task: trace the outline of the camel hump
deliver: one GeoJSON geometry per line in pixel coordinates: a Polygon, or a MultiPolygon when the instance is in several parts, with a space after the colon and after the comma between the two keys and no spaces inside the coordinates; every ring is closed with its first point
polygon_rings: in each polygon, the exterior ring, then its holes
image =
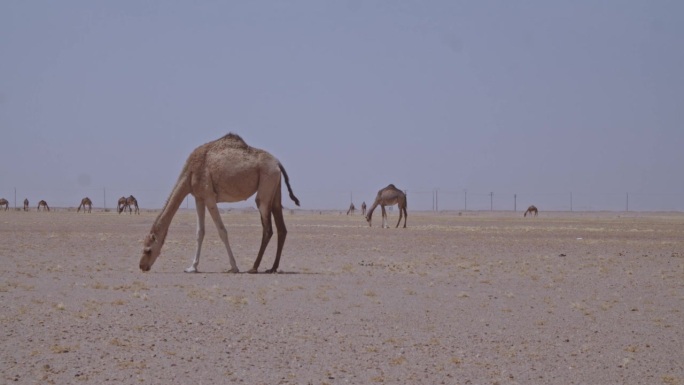
{"type": "Polygon", "coordinates": [[[234,133],[231,132],[226,135],[223,138],[219,139],[223,142],[226,142],[229,146],[234,147],[243,148],[247,148],[249,147],[245,141],[238,135],[234,133]]]}
{"type": "Polygon", "coordinates": [[[386,187],[392,189],[397,189],[395,185],[391,184],[390,184],[386,187]]]}

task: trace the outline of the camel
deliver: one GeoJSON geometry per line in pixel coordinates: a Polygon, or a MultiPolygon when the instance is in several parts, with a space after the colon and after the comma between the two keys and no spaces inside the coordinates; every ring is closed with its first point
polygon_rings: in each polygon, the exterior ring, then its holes
{"type": "Polygon", "coordinates": [[[354,207],[353,201],[350,205],[350,206],[346,214],[349,215],[351,213],[353,216],[355,209],[355,205],[354,207]]]}
{"type": "Polygon", "coordinates": [[[141,213],[140,212],[137,200],[134,196],[130,195],[126,200],[126,206],[129,210],[130,215],[133,211],[132,207],[135,207],[134,212],[139,215],[141,213]]]}
{"type": "Polygon", "coordinates": [[[4,198],[0,198],[0,207],[4,206],[6,212],[8,210],[9,206],[9,202],[8,200],[4,198]]]}
{"type": "Polygon", "coordinates": [[[135,213],[139,215],[139,209],[137,200],[134,196],[130,195],[128,198],[124,197],[119,198],[117,206],[117,211],[118,209],[119,214],[124,211],[125,211],[127,207],[130,215],[133,211],[132,207],[135,207],[135,213]]]}
{"type": "Polygon", "coordinates": [[[530,213],[530,215],[534,214],[535,217],[538,216],[538,210],[534,205],[530,205],[526,211],[525,210],[524,216],[525,218],[527,214],[530,213]]]}
{"type": "Polygon", "coordinates": [[[406,228],[407,212],[407,202],[406,195],[392,184],[391,184],[386,187],[378,191],[376,198],[373,204],[366,215],[366,219],[371,227],[372,215],[375,208],[380,204],[382,211],[382,227],[385,228],[385,227],[390,228],[387,224],[387,216],[385,206],[391,206],[397,204],[399,209],[399,219],[396,226],[397,228],[401,221],[403,213],[404,219],[404,228],[406,228]]]}
{"type": "Polygon", "coordinates": [[[365,201],[363,201],[361,206],[362,214],[363,215],[365,216],[366,215],[366,211],[367,207],[365,201]]]}
{"type": "Polygon", "coordinates": [[[122,212],[126,205],[126,197],[122,197],[118,199],[117,208],[117,212],[120,214],[122,212]]]}
{"type": "Polygon", "coordinates": [[[23,204],[24,204],[23,209],[25,211],[29,211],[29,202],[27,198],[25,198],[23,204]]]}
{"type": "Polygon", "coordinates": [[[46,201],[44,200],[40,200],[37,207],[37,209],[39,212],[42,206],[44,209],[45,210],[50,211],[50,209],[46,201]]]}
{"type": "Polygon", "coordinates": [[[86,210],[86,205],[87,207],[87,212],[90,213],[91,211],[92,206],[92,202],[88,197],[84,197],[86,198],[83,198],[77,210],[78,213],[82,207],[83,208],[85,214],[86,210]]]}
{"type": "Polygon", "coordinates": [[[255,201],[260,214],[262,226],[262,238],[257,257],[249,273],[257,273],[265,250],[273,233],[271,218],[273,216],[277,231],[277,249],[274,264],[266,273],[277,273],[281,255],[287,233],[284,219],[281,198],[281,175],[285,182],[291,199],[299,207],[299,199],[294,195],[285,169],[278,159],[266,151],[249,146],[240,136],[230,133],[224,137],[197,147],[189,156],[171,193],[162,210],[155,220],[148,235],[144,239],[143,253],[139,265],[141,271],[149,271],[160,253],[173,217],[187,195],[192,194],[195,199],[197,218],[197,241],[195,255],[191,266],[183,271],[190,273],[197,273],[202,243],[205,233],[205,211],[209,212],[228,254],[231,266],[230,273],[238,273],[239,270],[229,244],[227,231],[221,217],[217,204],[221,202],[234,202],[243,201],[256,193],[255,201]]]}

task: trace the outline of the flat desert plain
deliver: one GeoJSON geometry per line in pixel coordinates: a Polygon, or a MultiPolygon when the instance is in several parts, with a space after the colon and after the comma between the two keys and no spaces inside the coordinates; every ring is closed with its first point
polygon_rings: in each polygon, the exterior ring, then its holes
{"type": "MultiPolygon", "coordinates": [[[[195,211],[182,209],[175,216],[160,258],[147,274],[138,269],[143,240],[157,214],[154,210],[132,215],[94,210],[91,215],[63,209],[51,212],[0,211],[1,383],[44,384],[377,384],[684,384],[684,213],[583,213],[541,212],[537,218],[523,218],[521,212],[409,213],[408,228],[380,229],[380,211],[376,211],[372,229],[359,214],[349,216],[337,212],[287,211],[285,217],[289,232],[278,274],[228,274],[228,257],[211,221],[208,225],[198,274],[183,273],[195,253],[195,211]]],[[[245,272],[252,266],[260,243],[262,229],[256,210],[232,211],[222,213],[239,268],[245,272]]],[[[274,234],[259,271],[272,267],[276,243],[274,234]]],[[[392,227],[397,221],[397,210],[389,214],[392,227]]]]}

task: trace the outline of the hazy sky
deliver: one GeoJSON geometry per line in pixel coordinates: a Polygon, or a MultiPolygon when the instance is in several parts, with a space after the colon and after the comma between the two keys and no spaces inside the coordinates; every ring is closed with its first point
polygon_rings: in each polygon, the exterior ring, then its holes
{"type": "MultiPolygon", "coordinates": [[[[569,207],[569,194],[615,198],[620,209],[627,193],[666,203],[663,208],[684,210],[684,2],[678,1],[309,1],[1,1],[0,9],[0,196],[16,201],[45,199],[54,206],[75,206],[86,194],[101,208],[105,196],[110,208],[118,196],[134,194],[145,208],[162,207],[190,151],[231,131],[240,134],[248,144],[270,151],[284,163],[303,208],[346,208],[352,192],[357,206],[364,200],[371,203],[377,190],[392,182],[409,193],[409,209],[431,209],[433,188],[441,191],[442,208],[461,209],[464,189],[472,203],[494,191],[495,208],[512,209],[512,194],[518,194],[518,207],[550,197],[569,207]]],[[[603,208],[597,203],[576,203],[575,208],[603,208]]]]}

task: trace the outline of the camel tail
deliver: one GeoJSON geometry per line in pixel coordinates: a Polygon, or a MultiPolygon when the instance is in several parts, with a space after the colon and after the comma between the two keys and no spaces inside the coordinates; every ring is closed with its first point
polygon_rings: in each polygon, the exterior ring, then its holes
{"type": "Polygon", "coordinates": [[[289,195],[292,201],[298,206],[300,206],[300,203],[298,199],[294,194],[290,185],[288,175],[285,169],[282,164],[278,163],[281,171],[283,175],[287,188],[289,192],[289,195]]]}

